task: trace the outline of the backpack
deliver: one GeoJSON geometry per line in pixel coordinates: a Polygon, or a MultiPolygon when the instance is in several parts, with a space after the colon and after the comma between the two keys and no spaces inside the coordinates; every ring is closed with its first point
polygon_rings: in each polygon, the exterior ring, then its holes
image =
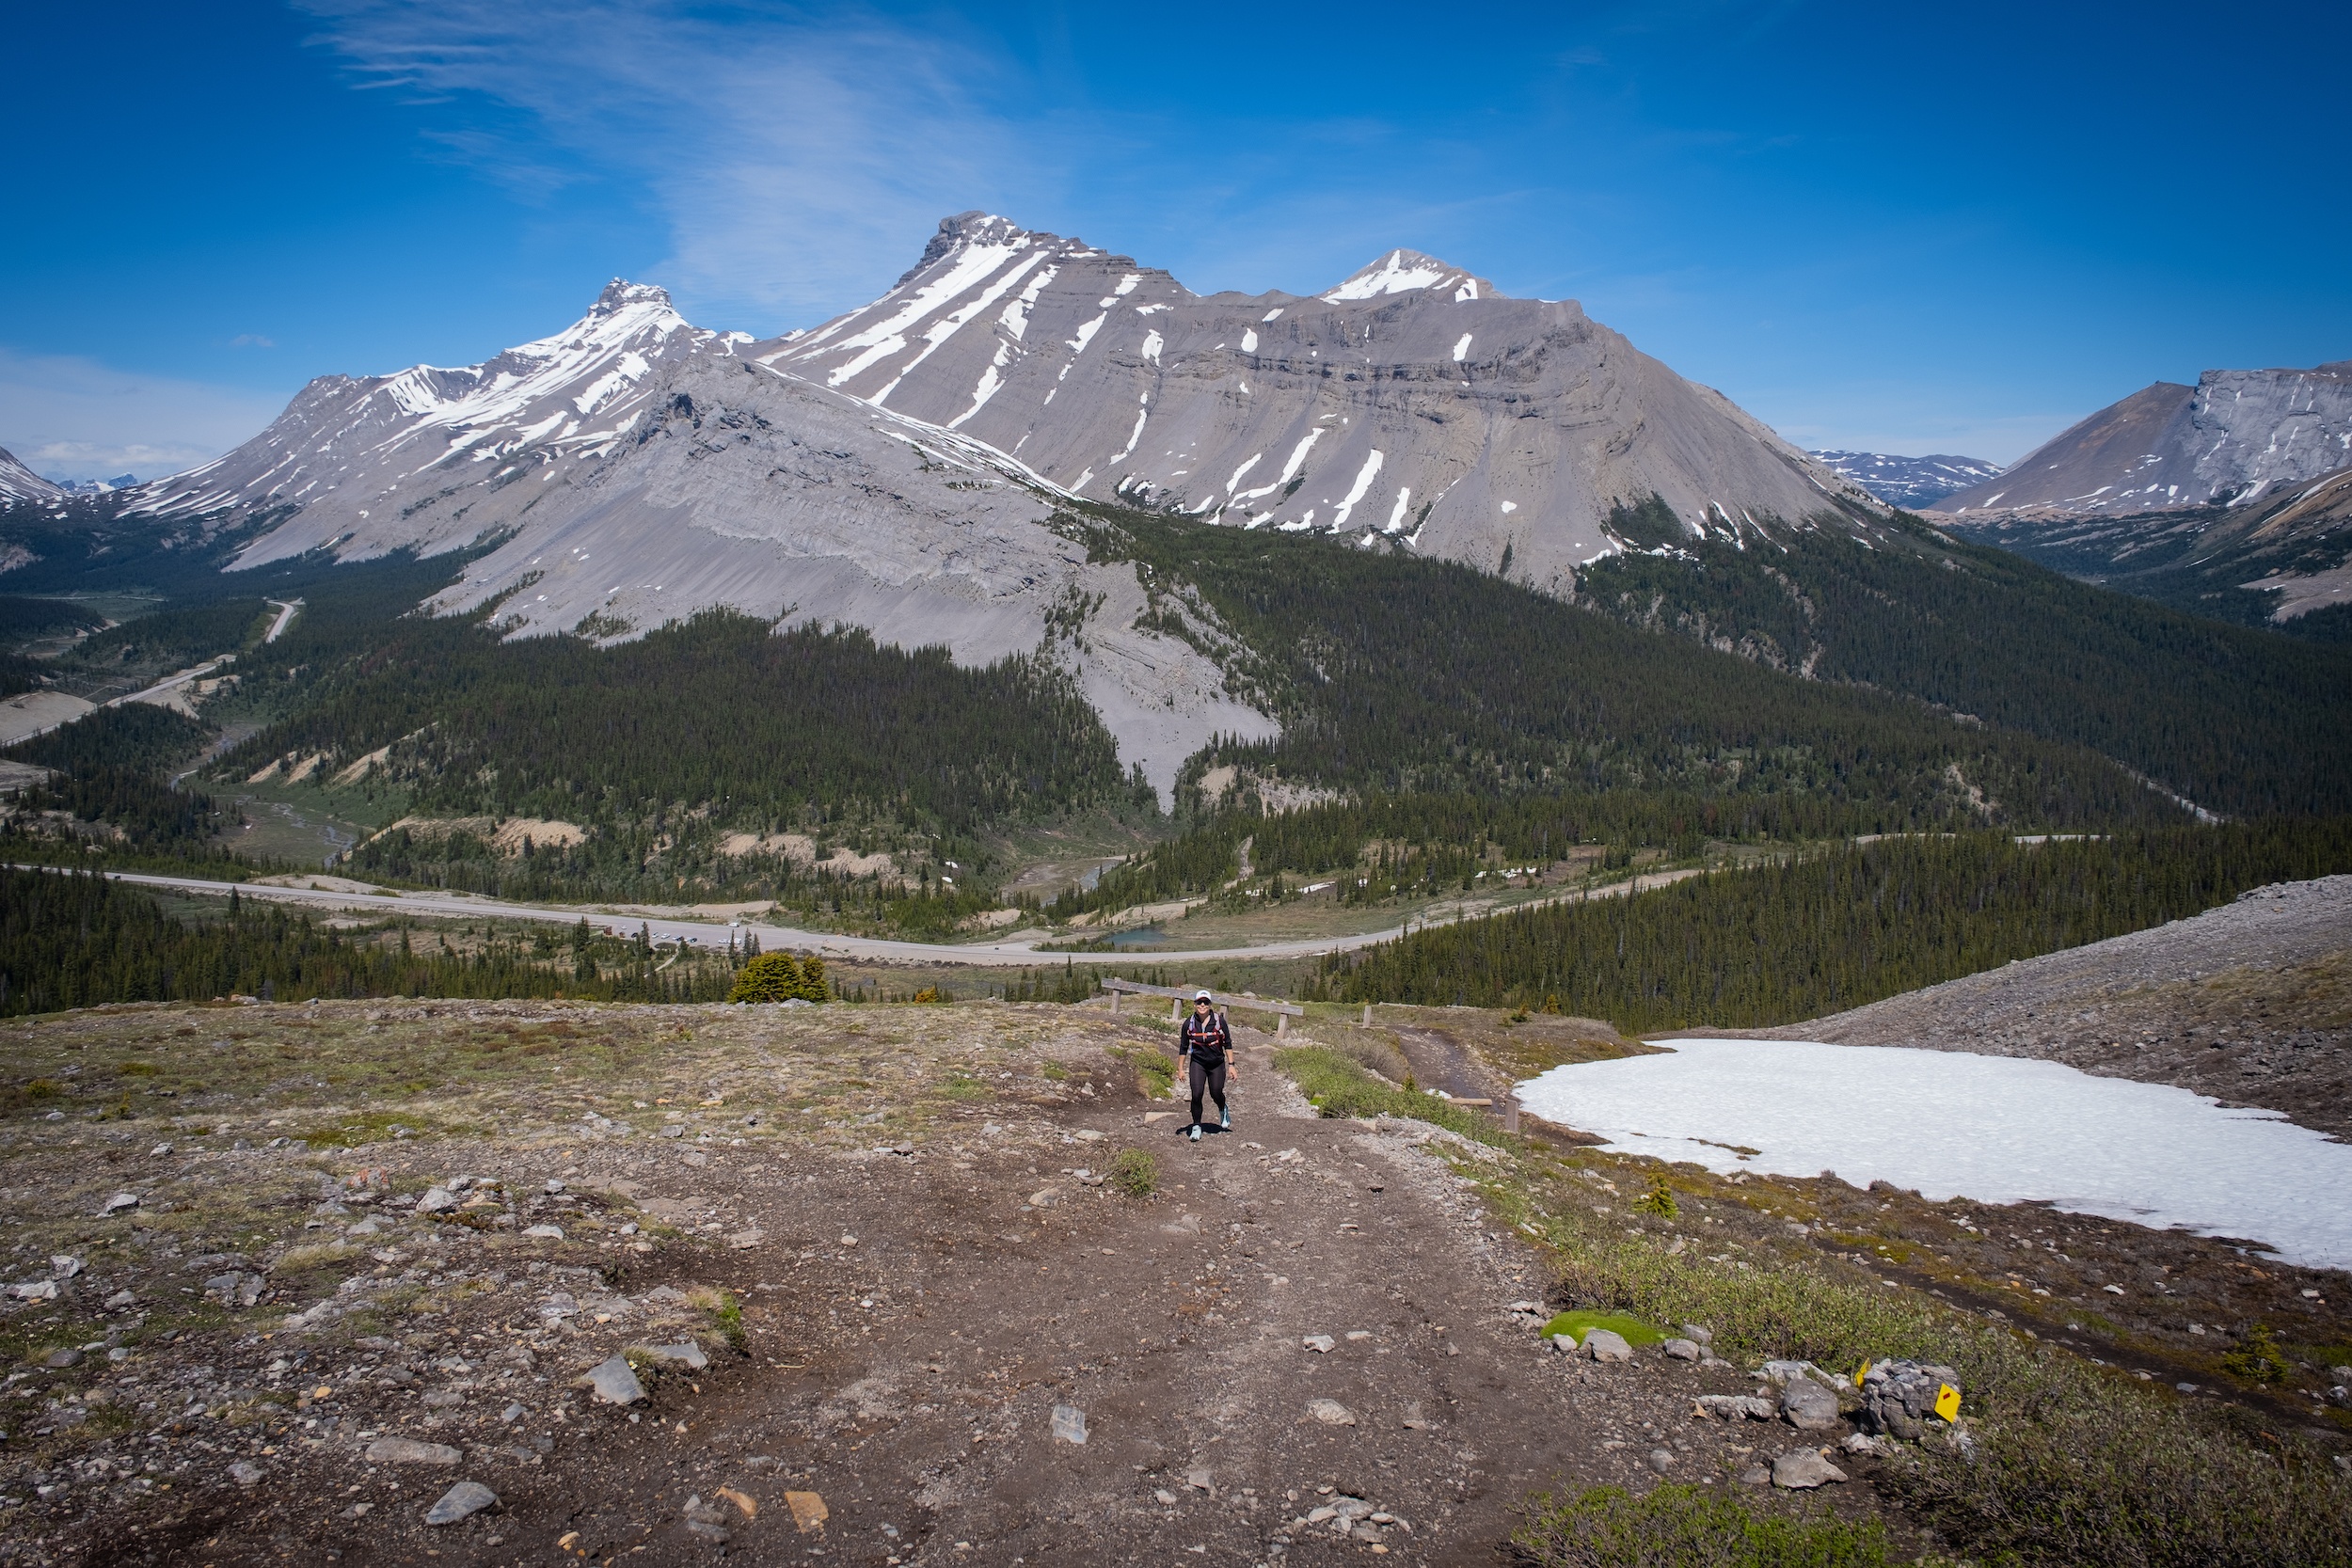
{"type": "Polygon", "coordinates": [[[1212,1067],[1221,1060],[1232,1050],[1230,1029],[1223,1015],[1213,1010],[1205,1025],[1190,1016],[1185,1021],[1183,1037],[1184,1053],[1198,1057],[1212,1067]]]}

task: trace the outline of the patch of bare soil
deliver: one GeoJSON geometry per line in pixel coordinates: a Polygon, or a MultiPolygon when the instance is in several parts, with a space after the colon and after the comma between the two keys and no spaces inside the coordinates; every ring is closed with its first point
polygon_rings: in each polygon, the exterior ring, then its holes
{"type": "MultiPolygon", "coordinates": [[[[9,1371],[0,1413],[0,1563],[700,1562],[728,1552],[761,1561],[1104,1563],[1157,1554],[1218,1562],[1492,1562],[1531,1491],[1662,1476],[1712,1482],[1839,1433],[1692,1419],[1692,1394],[1754,1390],[1737,1370],[1642,1355],[1625,1366],[1570,1359],[1537,1340],[1550,1265],[1486,1215],[1475,1179],[1503,1156],[1422,1124],[1317,1119],[1269,1065],[1267,1037],[1247,1031],[1234,1131],[1188,1144],[1136,1064],[1166,1038],[1155,1023],[1046,1006],[758,1008],[333,1004],[301,1006],[107,1008],[0,1029],[11,1086],[0,1147],[11,1291],[0,1316],[9,1371]],[[1156,1161],[1155,1191],[1125,1196],[1103,1177],[1131,1147],[1156,1161]]],[[[1869,1460],[1842,1461],[1859,1481],[1825,1506],[1870,1511],[1869,1460]]]]}
{"type": "Polygon", "coordinates": [[[2352,1136],[2352,875],[2259,889],[2220,909],[2156,928],[2026,960],[1804,1023],[1756,1031],[1693,1030],[1686,1033],[1906,1046],[2057,1060],[2092,1073],[2176,1085],[2233,1105],[2269,1108],[2339,1138],[2352,1136]]]}

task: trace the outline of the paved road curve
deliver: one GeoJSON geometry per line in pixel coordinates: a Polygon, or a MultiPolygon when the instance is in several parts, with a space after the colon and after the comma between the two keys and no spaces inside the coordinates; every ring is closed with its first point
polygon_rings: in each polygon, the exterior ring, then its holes
{"type": "MultiPolygon", "coordinates": [[[[1066,953],[1039,951],[1034,939],[995,943],[948,944],[857,937],[751,921],[734,926],[719,921],[659,917],[610,909],[506,902],[474,895],[424,893],[391,894],[229,882],[130,872],[107,872],[111,879],[136,885],[222,895],[235,888],[241,896],[371,913],[469,918],[492,917],[571,925],[580,920],[628,932],[643,925],[657,942],[681,941],[723,946],[731,935],[756,934],[764,950],[787,948],[831,958],[902,963],[956,963],[997,967],[1028,967],[1065,959],[1091,964],[1134,964],[1139,961],[1290,958],[1354,950],[1398,938],[1410,928],[1451,923],[1453,916],[1355,935],[1207,949],[1135,949],[1122,952],[1066,953]]],[[[1657,885],[1690,873],[1669,873],[1600,891],[1604,894],[1657,885]]],[[[1472,919],[1486,910],[1474,906],[1462,912],[1472,919]]]]}

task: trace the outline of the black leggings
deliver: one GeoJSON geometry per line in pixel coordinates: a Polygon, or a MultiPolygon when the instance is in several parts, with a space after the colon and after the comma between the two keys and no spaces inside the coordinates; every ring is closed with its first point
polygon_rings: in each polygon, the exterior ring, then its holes
{"type": "Polygon", "coordinates": [[[1212,1068],[1197,1057],[1188,1057],[1192,1122],[1198,1124],[1201,1122],[1204,1088],[1222,1113],[1227,1107],[1225,1089],[1227,1064],[1221,1060],[1212,1068]]]}

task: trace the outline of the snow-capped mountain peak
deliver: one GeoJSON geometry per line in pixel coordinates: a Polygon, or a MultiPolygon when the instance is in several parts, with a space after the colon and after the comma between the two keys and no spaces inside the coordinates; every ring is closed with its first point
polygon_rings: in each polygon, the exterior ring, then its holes
{"type": "Polygon", "coordinates": [[[1358,301],[1418,290],[1430,290],[1456,301],[1501,297],[1491,283],[1423,253],[1400,247],[1362,268],[1319,298],[1330,303],[1358,301]]]}
{"type": "MultiPolygon", "coordinates": [[[[398,505],[429,490],[445,488],[479,466],[519,456],[535,467],[604,452],[642,418],[666,366],[702,350],[731,354],[742,334],[715,334],[688,325],[660,287],[613,279],[583,316],[561,332],[511,348],[478,365],[453,368],[421,364],[377,377],[326,376],[312,382],[271,430],[227,457],[152,485],[142,508],[161,514],[199,512],[230,504],[299,503],[318,527],[367,517],[381,504],[398,505]],[[332,491],[338,505],[320,506],[332,491]]],[[[310,530],[300,521],[286,531],[285,544],[314,548],[335,532],[306,540],[310,530]]]]}
{"type": "Polygon", "coordinates": [[[62,488],[27,468],[8,451],[0,447],[0,503],[16,501],[54,499],[64,493],[62,488]]]}

